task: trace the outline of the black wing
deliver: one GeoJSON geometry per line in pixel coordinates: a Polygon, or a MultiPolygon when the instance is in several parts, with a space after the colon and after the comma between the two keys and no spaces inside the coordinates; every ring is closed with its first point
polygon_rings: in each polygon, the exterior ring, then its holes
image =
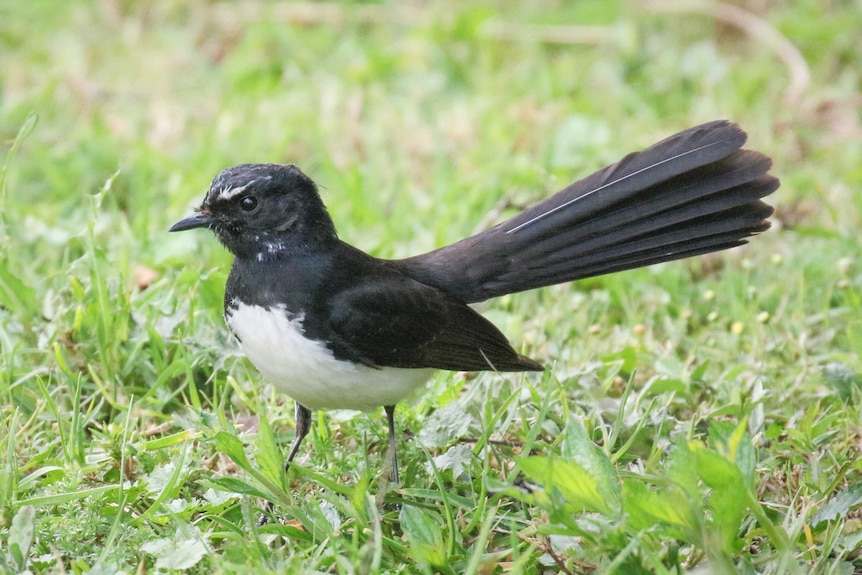
{"type": "Polygon", "coordinates": [[[504,371],[522,371],[541,370],[542,366],[512,349],[504,335],[491,323],[465,304],[437,289],[420,283],[393,270],[376,274],[372,281],[352,282],[351,286],[333,293],[329,301],[329,344],[337,354],[374,367],[434,368],[461,371],[491,370],[504,371]]]}

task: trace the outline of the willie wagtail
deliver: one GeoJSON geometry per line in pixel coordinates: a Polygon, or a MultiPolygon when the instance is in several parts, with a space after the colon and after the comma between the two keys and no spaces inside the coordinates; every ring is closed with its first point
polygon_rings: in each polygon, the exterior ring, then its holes
{"type": "Polygon", "coordinates": [[[507,221],[454,244],[404,260],[377,259],[341,241],[313,181],[294,165],[246,164],[226,169],[214,179],[198,212],[172,225],[170,232],[208,227],[235,257],[226,286],[224,305],[225,320],[247,357],[272,384],[295,400],[296,436],[286,460],[289,466],[310,426],[310,409],[340,408],[366,410],[385,407],[393,460],[393,479],[398,481],[393,414],[395,405],[424,384],[434,370],[541,371],[541,364],[514,351],[503,334],[468,305],[506,294],[730,248],[746,243],[746,238],[767,229],[773,208],[759,200],[779,188],[779,180],[768,174],[772,160],[757,151],[741,150],[747,134],[734,123],[715,121],[683,131],[572,184],[507,221]]]}

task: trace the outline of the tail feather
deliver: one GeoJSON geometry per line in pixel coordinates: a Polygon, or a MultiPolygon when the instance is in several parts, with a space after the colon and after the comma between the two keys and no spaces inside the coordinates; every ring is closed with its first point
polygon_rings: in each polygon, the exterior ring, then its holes
{"type": "Polygon", "coordinates": [[[690,129],[670,137],[642,151],[629,154],[618,162],[574,183],[504,223],[507,234],[524,231],[555,216],[570,216],[574,214],[585,219],[612,206],[621,199],[629,197],[654,185],[726,158],[744,144],[747,135],[736,125],[721,120],[690,129]]]}
{"type": "Polygon", "coordinates": [[[746,243],[740,236],[743,232],[746,236],[765,231],[768,227],[762,220],[771,213],[771,208],[761,202],[761,211],[749,210],[747,206],[734,217],[726,212],[721,216],[734,219],[711,222],[706,218],[691,221],[692,228],[639,237],[623,244],[615,244],[601,250],[597,250],[579,258],[575,268],[569,260],[561,258],[555,263],[544,261],[534,267],[527,266],[519,270],[511,270],[488,283],[487,289],[497,291],[518,282],[526,289],[570,281],[690,256],[725,249],[746,243]],[[734,230],[726,231],[728,220],[735,224],[734,230]],[[697,228],[697,237],[692,234],[693,227],[697,228]]]}
{"type": "Polygon", "coordinates": [[[518,259],[528,264],[537,259],[543,263],[552,263],[562,259],[568,259],[571,265],[578,265],[583,260],[571,261],[580,254],[589,254],[600,248],[611,245],[624,246],[629,239],[651,234],[657,234],[666,228],[687,234],[678,234],[683,242],[689,234],[696,234],[700,230],[690,228],[701,225],[700,219],[712,219],[727,226],[735,227],[737,221],[727,218],[726,212],[731,209],[755,203],[761,198],[774,190],[773,179],[760,177],[749,184],[743,184],[716,194],[700,198],[695,202],[671,204],[666,210],[655,210],[646,218],[642,217],[643,210],[636,206],[597,217],[590,221],[577,224],[566,231],[545,237],[525,246],[518,254],[518,259]]]}
{"type": "Polygon", "coordinates": [[[501,224],[445,248],[393,263],[409,274],[471,303],[500,295],[706,253],[744,244],[745,238],[768,229],[772,208],[760,200],[777,189],[780,182],[768,173],[772,160],[756,151],[740,150],[747,136],[737,125],[726,122],[713,122],[681,132],[569,186],[501,224]]]}

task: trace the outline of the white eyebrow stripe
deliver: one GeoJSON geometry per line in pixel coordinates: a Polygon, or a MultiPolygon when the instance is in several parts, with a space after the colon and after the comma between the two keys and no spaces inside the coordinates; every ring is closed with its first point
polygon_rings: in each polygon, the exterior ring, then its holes
{"type": "Polygon", "coordinates": [[[579,200],[583,199],[593,194],[639,174],[666,163],[715,145],[722,142],[715,142],[687,151],[655,163],[598,187],[586,193],[572,199],[558,206],[540,214],[521,224],[505,232],[507,235],[515,232],[568,206],[579,200]]]}
{"type": "Polygon", "coordinates": [[[218,199],[228,201],[232,199],[243,192],[249,186],[257,180],[254,180],[242,186],[233,188],[227,188],[223,189],[219,192],[217,197],[218,199]]]}

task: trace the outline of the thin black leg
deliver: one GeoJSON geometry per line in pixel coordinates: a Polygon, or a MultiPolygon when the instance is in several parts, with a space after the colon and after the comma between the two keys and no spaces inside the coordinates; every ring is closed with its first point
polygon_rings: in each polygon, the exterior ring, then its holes
{"type": "MultiPolygon", "coordinates": [[[[311,421],[311,413],[309,409],[295,401],[295,412],[296,428],[295,437],[285,463],[285,471],[287,471],[291,463],[295,457],[303,440],[310,431],[311,421]]],[[[257,524],[258,528],[268,522],[268,514],[271,513],[273,505],[271,501],[267,501],[265,505],[264,512],[259,517],[257,524]]]]}
{"type": "Polygon", "coordinates": [[[392,479],[395,484],[400,483],[397,456],[396,445],[395,426],[394,421],[395,405],[386,405],[384,409],[386,416],[388,425],[389,437],[389,449],[392,454],[392,479]]]}
{"type": "Polygon", "coordinates": [[[288,455],[285,465],[286,472],[295,457],[303,440],[310,430],[311,420],[311,413],[309,409],[295,401],[295,409],[296,431],[295,438],[288,455]]]}

